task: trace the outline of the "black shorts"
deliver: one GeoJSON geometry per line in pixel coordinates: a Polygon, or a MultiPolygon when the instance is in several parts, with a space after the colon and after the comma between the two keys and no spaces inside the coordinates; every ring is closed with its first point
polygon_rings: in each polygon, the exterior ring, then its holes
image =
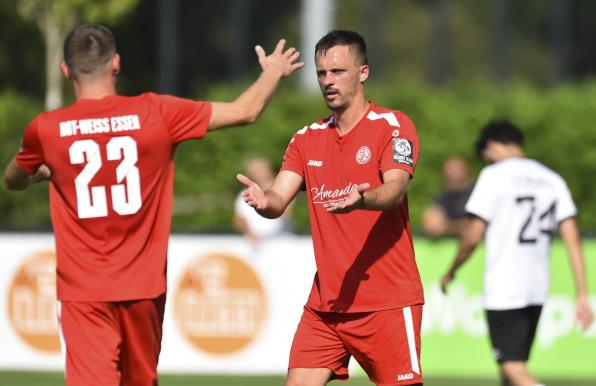
{"type": "Polygon", "coordinates": [[[542,307],[540,304],[519,309],[503,310],[486,310],[488,324],[493,350],[493,355],[497,362],[512,361],[527,361],[534,338],[542,307]]]}

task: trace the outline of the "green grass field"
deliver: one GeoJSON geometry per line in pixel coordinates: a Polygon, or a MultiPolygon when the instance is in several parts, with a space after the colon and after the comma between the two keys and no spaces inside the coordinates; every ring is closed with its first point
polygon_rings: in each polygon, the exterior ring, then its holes
{"type": "MultiPolygon", "coordinates": [[[[284,378],[279,376],[231,376],[211,375],[207,376],[187,375],[160,375],[160,386],[275,386],[283,385],[284,378]]],[[[62,373],[55,372],[51,373],[41,372],[0,372],[0,386],[60,386],[64,385],[62,373]]],[[[478,379],[430,378],[425,381],[425,386],[498,386],[499,382],[495,379],[478,379]]],[[[576,381],[554,380],[542,380],[547,386],[596,386],[596,380],[576,381]]],[[[330,385],[363,386],[372,384],[365,378],[357,377],[346,382],[334,381],[330,385]]]]}

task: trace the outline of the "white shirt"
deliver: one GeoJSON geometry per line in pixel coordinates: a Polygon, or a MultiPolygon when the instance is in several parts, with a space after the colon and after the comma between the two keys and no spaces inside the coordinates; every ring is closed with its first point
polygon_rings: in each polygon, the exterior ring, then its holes
{"type": "Polygon", "coordinates": [[[270,219],[260,216],[252,207],[245,203],[240,194],[236,197],[235,206],[235,213],[246,221],[248,227],[258,238],[267,238],[276,236],[282,234],[285,229],[285,222],[282,218],[270,219]]]}
{"type": "Polygon", "coordinates": [[[484,289],[483,304],[486,309],[495,310],[521,308],[530,305],[540,305],[545,302],[550,284],[550,247],[552,238],[562,220],[576,215],[576,209],[569,190],[564,180],[556,173],[535,160],[513,157],[485,167],[481,172],[466,206],[466,211],[483,219],[488,223],[485,239],[486,245],[486,266],[484,278],[484,289]]]}

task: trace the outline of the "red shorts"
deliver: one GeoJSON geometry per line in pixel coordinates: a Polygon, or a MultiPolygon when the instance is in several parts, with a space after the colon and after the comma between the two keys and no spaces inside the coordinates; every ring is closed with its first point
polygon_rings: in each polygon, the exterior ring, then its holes
{"type": "Polygon", "coordinates": [[[157,364],[161,347],[162,327],[165,303],[165,293],[158,298],[145,300],[114,302],[72,302],[64,301],[59,303],[58,313],[66,358],[66,367],[65,374],[67,386],[142,386],[157,385],[157,364]]]}
{"type": "Polygon", "coordinates": [[[422,304],[403,308],[363,313],[345,313],[319,312],[306,306],[295,335],[290,355],[289,368],[329,368],[333,373],[335,379],[348,379],[348,359],[353,355],[375,385],[405,385],[422,383],[420,363],[420,331],[422,316],[422,304]]]}

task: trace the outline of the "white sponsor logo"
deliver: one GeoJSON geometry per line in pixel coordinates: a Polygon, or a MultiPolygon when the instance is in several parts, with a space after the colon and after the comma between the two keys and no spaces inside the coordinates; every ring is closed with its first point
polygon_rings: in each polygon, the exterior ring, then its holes
{"type": "Polygon", "coordinates": [[[360,147],[356,154],[356,162],[359,164],[365,164],[369,161],[371,157],[371,153],[370,149],[366,146],[361,146],[363,147],[360,147]]]}
{"type": "Polygon", "coordinates": [[[321,167],[322,167],[323,163],[323,161],[319,160],[309,160],[307,164],[308,166],[321,167]]]}
{"type": "Polygon", "coordinates": [[[414,377],[415,376],[411,373],[408,373],[404,374],[399,374],[397,377],[397,381],[412,380],[414,377]]]}
{"type": "Polygon", "coordinates": [[[326,189],[326,186],[324,184],[320,187],[311,187],[312,200],[313,204],[324,204],[328,205],[333,202],[341,201],[345,199],[352,189],[357,189],[357,185],[350,182],[346,187],[338,189],[326,189]]]}

